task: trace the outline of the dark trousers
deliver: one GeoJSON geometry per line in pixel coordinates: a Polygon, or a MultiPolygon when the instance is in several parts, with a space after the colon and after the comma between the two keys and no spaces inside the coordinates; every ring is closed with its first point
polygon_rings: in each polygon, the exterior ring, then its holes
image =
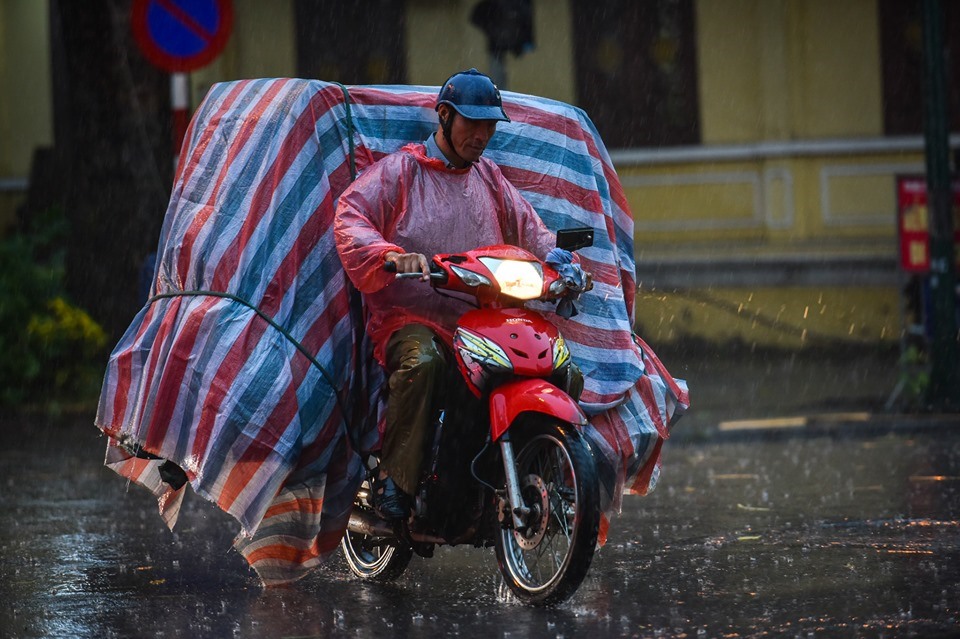
{"type": "Polygon", "coordinates": [[[439,339],[432,330],[422,325],[412,324],[397,331],[391,336],[386,348],[389,394],[381,462],[381,467],[394,481],[401,490],[411,495],[415,493],[421,474],[427,447],[430,443],[432,417],[436,399],[442,391],[447,369],[447,354],[439,339]]]}

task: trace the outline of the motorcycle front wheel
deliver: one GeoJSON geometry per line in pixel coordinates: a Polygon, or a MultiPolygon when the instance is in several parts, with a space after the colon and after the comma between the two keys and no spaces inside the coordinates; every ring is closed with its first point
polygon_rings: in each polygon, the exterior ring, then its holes
{"type": "Polygon", "coordinates": [[[568,424],[549,422],[526,424],[514,429],[516,446],[515,464],[525,507],[529,509],[522,528],[503,527],[496,538],[496,553],[500,570],[508,586],[521,602],[533,605],[551,605],[563,602],[575,592],[588,572],[596,546],[600,521],[599,484],[595,462],[590,448],[577,430],[568,424]]]}

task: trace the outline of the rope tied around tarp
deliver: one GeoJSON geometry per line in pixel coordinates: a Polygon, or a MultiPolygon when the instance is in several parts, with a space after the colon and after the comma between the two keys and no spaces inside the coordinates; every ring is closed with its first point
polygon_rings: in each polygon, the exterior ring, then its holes
{"type": "MultiPolygon", "coordinates": [[[[222,291],[202,290],[161,292],[147,299],[148,306],[161,299],[168,299],[178,297],[217,297],[235,302],[249,309],[275,329],[295,347],[317,369],[328,384],[340,410],[341,417],[347,436],[355,450],[358,450],[357,435],[350,426],[351,418],[338,387],[333,377],[307,348],[286,329],[259,308],[247,300],[236,295],[222,291]]],[[[359,292],[348,281],[351,315],[355,334],[354,355],[357,369],[361,366],[361,349],[360,345],[363,335],[362,302],[359,292]]],[[[356,180],[357,175],[354,136],[355,129],[353,123],[349,90],[344,84],[335,82],[343,92],[344,99],[346,135],[351,183],[356,180]]],[[[353,398],[355,404],[359,398],[353,398]]],[[[352,386],[356,388],[356,382],[352,386]]]]}
{"type": "Polygon", "coordinates": [[[157,294],[148,299],[147,306],[159,300],[180,297],[216,297],[226,299],[240,304],[251,310],[281,334],[302,354],[316,367],[330,386],[341,412],[345,426],[349,426],[344,408],[335,382],[330,374],[310,352],[281,325],[257,307],[248,301],[236,295],[227,292],[204,290],[193,290],[189,291],[177,291],[157,294]]]}
{"type": "MultiPolygon", "coordinates": [[[[222,298],[238,303],[251,310],[288,340],[320,373],[329,385],[340,410],[341,416],[347,435],[355,449],[357,448],[356,434],[351,430],[349,415],[337,385],[332,376],[311,352],[286,329],[256,306],[247,300],[236,295],[221,291],[199,290],[175,291],[157,294],[148,299],[147,306],[158,300],[179,297],[200,297],[205,296],[222,298]]],[[[346,135],[351,182],[355,181],[357,176],[354,137],[354,130],[349,90],[343,83],[334,82],[343,91],[345,113],[346,135]]],[[[359,293],[350,285],[350,305],[352,314],[359,313],[362,318],[362,305],[359,293]]],[[[360,367],[359,344],[355,344],[355,356],[360,367]]],[[[358,336],[362,336],[362,320],[361,318],[360,329],[358,336]]]]}

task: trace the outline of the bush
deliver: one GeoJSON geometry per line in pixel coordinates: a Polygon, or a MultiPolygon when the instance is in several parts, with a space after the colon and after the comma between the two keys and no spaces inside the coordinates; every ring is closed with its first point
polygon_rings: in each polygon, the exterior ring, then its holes
{"type": "Polygon", "coordinates": [[[42,400],[46,403],[93,399],[102,374],[102,356],[107,338],[102,328],[86,313],[68,302],[63,291],[63,241],[67,235],[63,217],[51,210],[35,220],[32,228],[23,229],[0,241],[0,373],[0,406],[13,407],[42,400]]]}

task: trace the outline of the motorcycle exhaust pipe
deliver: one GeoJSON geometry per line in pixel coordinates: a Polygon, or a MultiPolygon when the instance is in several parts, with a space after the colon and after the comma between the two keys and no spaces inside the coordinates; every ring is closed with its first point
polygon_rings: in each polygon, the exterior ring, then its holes
{"type": "MultiPolygon", "coordinates": [[[[371,512],[354,509],[350,515],[347,528],[350,532],[371,537],[382,537],[396,539],[398,536],[391,523],[380,518],[371,512]]],[[[435,544],[442,545],[448,543],[445,539],[436,536],[410,531],[409,540],[418,543],[435,544]]]]}
{"type": "Polygon", "coordinates": [[[351,532],[372,537],[394,537],[396,536],[392,526],[372,513],[354,509],[350,515],[347,528],[351,532]]]}

